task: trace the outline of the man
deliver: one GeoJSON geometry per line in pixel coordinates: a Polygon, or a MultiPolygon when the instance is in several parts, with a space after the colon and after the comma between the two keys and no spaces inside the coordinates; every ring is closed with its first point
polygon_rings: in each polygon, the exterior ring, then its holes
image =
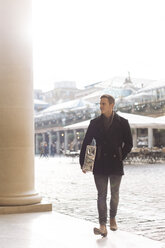
{"type": "MultiPolygon", "coordinates": [[[[110,190],[111,194],[110,205],[110,229],[114,231],[117,230],[117,226],[115,217],[117,213],[118,204],[119,200],[119,190],[121,179],[124,174],[123,165],[123,161],[132,148],[132,137],[130,127],[128,121],[122,117],[116,114],[113,110],[115,103],[115,99],[110,95],[106,94],[101,96],[100,101],[100,105],[101,115],[91,121],[87,130],[82,146],[80,154],[80,161],[81,169],[83,166],[85,156],[86,146],[90,144],[94,138],[96,142],[96,156],[93,170],[94,178],[96,186],[98,193],[98,197],[97,201],[99,220],[100,228],[94,228],[94,232],[96,235],[99,234],[103,236],[107,236],[107,230],[106,226],[107,220],[107,205],[106,201],[107,193],[108,180],[110,180],[110,190]]],[[[87,172],[82,169],[85,174],[87,172]]]]}

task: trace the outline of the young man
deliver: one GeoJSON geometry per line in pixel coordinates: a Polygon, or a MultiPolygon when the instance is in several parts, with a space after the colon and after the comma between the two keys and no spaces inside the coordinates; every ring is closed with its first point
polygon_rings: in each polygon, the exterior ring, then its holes
{"type": "MultiPolygon", "coordinates": [[[[100,228],[94,228],[94,232],[96,235],[99,234],[103,236],[107,236],[107,230],[106,226],[107,220],[107,202],[106,204],[107,192],[108,180],[110,180],[110,190],[111,194],[110,205],[110,229],[114,231],[117,230],[117,226],[115,217],[117,213],[118,204],[119,200],[119,189],[122,176],[124,174],[123,165],[123,161],[132,148],[132,137],[130,127],[128,121],[122,117],[118,115],[113,111],[115,100],[112,96],[107,94],[101,96],[100,101],[100,105],[101,115],[91,121],[87,130],[82,146],[80,154],[80,164],[82,169],[82,165],[83,166],[86,148],[87,145],[91,144],[92,140],[95,139],[96,143],[96,156],[93,170],[94,178],[96,186],[98,193],[98,197],[97,202],[100,228]]],[[[83,170],[84,174],[87,172],[83,170]]]]}

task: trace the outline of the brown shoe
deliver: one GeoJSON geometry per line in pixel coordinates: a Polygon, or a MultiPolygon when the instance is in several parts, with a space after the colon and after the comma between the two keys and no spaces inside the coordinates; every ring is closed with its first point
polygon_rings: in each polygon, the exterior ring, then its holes
{"type": "Polygon", "coordinates": [[[110,218],[110,230],[115,231],[118,229],[116,222],[115,217],[114,218],[110,218]]]}
{"type": "Polygon", "coordinates": [[[107,235],[107,230],[105,225],[100,225],[100,228],[96,228],[96,226],[93,230],[95,235],[100,235],[104,237],[108,236],[107,235]]]}

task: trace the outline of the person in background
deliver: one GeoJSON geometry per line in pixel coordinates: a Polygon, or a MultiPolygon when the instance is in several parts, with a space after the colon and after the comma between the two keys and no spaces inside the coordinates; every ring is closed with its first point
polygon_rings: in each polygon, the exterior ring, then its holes
{"type": "Polygon", "coordinates": [[[131,150],[133,145],[131,131],[128,121],[124,118],[115,113],[113,109],[115,104],[115,99],[110,95],[106,94],[101,96],[100,101],[100,105],[101,115],[91,121],[88,128],[81,148],[80,155],[80,163],[83,173],[87,173],[83,169],[86,147],[91,144],[92,140],[95,139],[96,145],[96,156],[93,169],[94,179],[98,194],[97,203],[99,219],[99,228],[94,227],[94,233],[97,235],[107,236],[107,227],[106,229],[107,221],[107,195],[108,181],[110,181],[110,191],[111,195],[110,200],[110,228],[112,231],[116,231],[118,227],[117,228],[116,218],[119,200],[119,190],[122,177],[124,175],[123,162],[127,155],[131,150]]]}

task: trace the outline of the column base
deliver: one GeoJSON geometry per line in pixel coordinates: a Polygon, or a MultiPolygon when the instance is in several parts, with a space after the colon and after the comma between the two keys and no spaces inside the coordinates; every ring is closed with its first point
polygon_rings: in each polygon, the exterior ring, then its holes
{"type": "Polygon", "coordinates": [[[52,204],[50,203],[44,203],[40,202],[42,203],[37,204],[21,206],[0,206],[0,214],[13,214],[22,213],[26,213],[41,212],[52,211],[52,204]]]}
{"type": "Polygon", "coordinates": [[[38,193],[32,193],[34,194],[17,195],[7,196],[9,195],[5,196],[0,196],[0,206],[20,206],[20,205],[22,206],[27,205],[36,204],[41,202],[42,198],[38,193]]]}

